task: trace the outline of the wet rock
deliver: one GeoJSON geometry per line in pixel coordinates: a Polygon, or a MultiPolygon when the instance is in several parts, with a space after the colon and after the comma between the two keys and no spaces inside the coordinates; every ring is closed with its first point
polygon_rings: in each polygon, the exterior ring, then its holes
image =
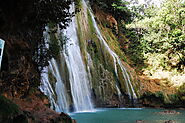
{"type": "Polygon", "coordinates": [[[72,123],[78,123],[76,121],[72,119],[72,123]]]}
{"type": "Polygon", "coordinates": [[[174,115],[179,114],[181,113],[174,110],[166,110],[164,111],[159,112],[159,114],[164,114],[162,115],[170,114],[174,115]]]}
{"type": "Polygon", "coordinates": [[[73,121],[72,118],[67,114],[62,112],[59,116],[55,118],[50,120],[52,123],[76,123],[74,119],[73,121]]]}
{"type": "Polygon", "coordinates": [[[23,114],[21,114],[13,118],[13,123],[28,123],[28,118],[23,114]]]}
{"type": "Polygon", "coordinates": [[[22,112],[18,105],[17,105],[12,101],[3,96],[0,96],[0,123],[28,123],[28,119],[26,115],[25,116],[24,112],[22,112]]]}
{"type": "Polygon", "coordinates": [[[175,121],[171,120],[167,121],[163,122],[165,123],[177,123],[175,121]]]}
{"type": "Polygon", "coordinates": [[[145,121],[143,120],[137,120],[136,123],[145,123],[145,121]]]}
{"type": "MultiPolygon", "coordinates": [[[[29,95],[25,98],[24,99],[14,98],[13,100],[20,108],[25,116],[21,115],[19,117],[15,117],[15,122],[20,123],[21,119],[23,119],[27,118],[29,123],[42,123],[40,122],[47,123],[75,123],[70,116],[65,113],[61,113],[61,114],[58,113],[53,110],[51,110],[48,106],[49,101],[47,101],[46,97],[39,91],[41,90],[38,90],[33,93],[29,95]]],[[[25,120],[24,120],[25,121],[24,123],[28,122],[25,120]]],[[[16,116],[18,116],[17,114],[16,116]]]]}

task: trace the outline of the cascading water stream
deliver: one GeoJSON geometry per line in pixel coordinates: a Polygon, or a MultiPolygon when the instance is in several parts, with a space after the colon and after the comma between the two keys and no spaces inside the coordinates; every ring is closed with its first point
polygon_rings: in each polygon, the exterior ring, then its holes
{"type": "MultiPolygon", "coordinates": [[[[49,62],[49,66],[44,68],[44,70],[41,75],[42,85],[40,87],[41,91],[45,93],[45,94],[49,96],[50,101],[51,105],[51,108],[56,110],[57,112],[61,112],[61,111],[65,112],[69,112],[69,105],[67,100],[67,96],[66,89],[63,83],[59,70],[56,60],[53,57],[49,62]],[[53,89],[50,83],[49,78],[49,71],[56,80],[55,85],[54,84],[55,92],[53,89]],[[56,97],[56,99],[53,98],[56,97]]],[[[48,27],[46,27],[46,31],[44,33],[46,47],[49,48],[50,37],[48,33],[49,31],[48,27]]]]}
{"type": "MultiPolygon", "coordinates": [[[[63,52],[69,73],[69,77],[71,89],[73,104],[74,102],[74,108],[76,112],[80,111],[91,110],[93,109],[93,105],[91,99],[90,87],[90,83],[88,79],[88,75],[86,71],[85,66],[83,62],[79,45],[78,36],[77,37],[76,21],[74,16],[72,19],[72,21],[67,28],[68,29],[62,30],[64,31],[64,35],[68,37],[69,39],[66,43],[64,47],[64,52],[63,52]]],[[[74,11],[74,5],[72,5],[70,11],[74,11]]]]}
{"type": "MultiPolygon", "coordinates": [[[[75,112],[88,111],[93,110],[93,104],[91,98],[91,91],[92,86],[91,77],[91,71],[90,69],[94,67],[93,62],[89,53],[85,51],[87,63],[87,69],[84,63],[81,51],[79,44],[79,40],[77,32],[77,26],[76,17],[73,17],[68,27],[64,30],[58,29],[58,37],[67,37],[67,40],[61,49],[64,50],[60,54],[57,59],[52,58],[49,62],[49,66],[44,68],[42,75],[41,73],[42,79],[42,84],[40,87],[41,91],[45,93],[49,97],[51,105],[51,108],[55,109],[58,112],[69,112],[72,107],[75,112]],[[65,61],[64,65],[61,64],[65,61]],[[66,72],[68,73],[63,73],[66,72]]],[[[113,50],[112,51],[103,37],[94,18],[94,16],[91,10],[87,5],[85,1],[82,0],[82,4],[84,8],[84,12],[86,13],[89,11],[96,34],[99,39],[102,46],[103,46],[113,59],[114,63],[114,70],[118,79],[120,74],[118,74],[118,68],[120,68],[123,77],[125,81],[126,89],[130,99],[134,98],[135,99],[137,98],[131,82],[131,79],[126,69],[117,55],[113,50]]],[[[48,27],[44,33],[44,35],[47,49],[49,49],[50,36],[49,35],[49,31],[48,27]]],[[[119,86],[117,84],[114,86],[117,91],[117,93],[120,98],[122,94],[119,86]]],[[[74,13],[74,3],[69,10],[74,13]]],[[[88,27],[87,24],[83,26],[88,27]]]]}
{"type": "Polygon", "coordinates": [[[48,63],[50,63],[50,67],[49,67],[52,73],[55,77],[57,82],[56,81],[55,87],[55,91],[57,95],[57,103],[59,108],[58,112],[60,111],[69,112],[69,105],[67,101],[67,96],[66,89],[61,78],[58,66],[55,59],[50,59],[52,60],[48,63]]]}
{"type": "Polygon", "coordinates": [[[48,96],[51,106],[52,109],[56,109],[56,111],[60,109],[59,108],[57,104],[56,103],[55,99],[53,98],[54,96],[52,95],[55,95],[54,92],[53,88],[52,88],[48,78],[49,78],[48,75],[48,67],[44,67],[46,68],[43,68],[43,70],[41,74],[41,81],[42,85],[39,87],[42,92],[46,95],[48,96]]]}
{"type": "MultiPolygon", "coordinates": [[[[63,48],[61,47],[64,50],[60,54],[57,59],[64,59],[67,66],[67,70],[69,74],[69,79],[70,91],[72,99],[71,104],[68,99],[69,98],[70,98],[66,90],[66,88],[63,82],[61,72],[60,63],[57,63],[57,60],[53,58],[49,61],[49,66],[44,68],[45,73],[44,71],[41,75],[42,77],[42,84],[40,87],[41,91],[43,91],[49,97],[51,105],[51,108],[55,109],[58,112],[69,112],[69,110],[72,106],[73,104],[74,111],[78,112],[81,111],[88,111],[93,109],[93,105],[91,101],[90,84],[89,80],[88,79],[88,75],[86,72],[85,66],[83,62],[79,45],[79,43],[76,30],[76,22],[75,17],[73,17],[71,22],[67,28],[68,29],[62,30],[58,30],[58,36],[66,36],[69,40],[66,41],[63,48]],[[53,78],[54,77],[55,82],[51,82],[55,85],[51,84],[49,73],[49,71],[53,78]]],[[[48,26],[45,31],[44,34],[46,45],[46,46],[49,50],[49,43],[51,43],[48,26]]],[[[70,11],[74,13],[74,5],[72,5],[70,11]]],[[[64,69],[66,68],[61,68],[64,69]]]]}
{"type": "MultiPolygon", "coordinates": [[[[112,57],[114,61],[115,72],[117,77],[118,77],[118,73],[116,72],[118,72],[117,67],[117,63],[121,69],[122,73],[123,76],[126,82],[126,86],[128,95],[129,95],[130,99],[133,97],[135,99],[137,98],[136,94],[133,88],[131,81],[131,79],[127,71],[123,65],[121,61],[117,55],[113,50],[112,51],[103,37],[100,31],[96,22],[93,14],[91,9],[89,8],[84,0],[82,0],[83,4],[84,7],[89,10],[91,17],[91,18],[93,22],[94,27],[96,31],[96,33],[101,42],[104,47],[105,45],[106,50],[109,52],[112,57]],[[131,92],[130,90],[131,88],[131,92]]],[[[117,88],[118,93],[120,93],[120,91],[118,87],[117,88]]]]}

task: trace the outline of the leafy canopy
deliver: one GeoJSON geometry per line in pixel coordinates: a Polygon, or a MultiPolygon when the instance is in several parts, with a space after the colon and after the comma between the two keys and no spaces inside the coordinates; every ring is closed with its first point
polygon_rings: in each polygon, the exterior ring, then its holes
{"type": "MultiPolygon", "coordinates": [[[[139,51],[137,50],[134,52],[140,52],[144,55],[141,55],[147,59],[149,59],[152,55],[152,54],[156,53],[161,56],[159,61],[161,61],[161,62],[158,67],[162,67],[164,69],[171,69],[176,68],[181,71],[183,71],[185,64],[185,5],[182,0],[165,0],[162,4],[160,8],[159,8],[155,6],[150,6],[144,10],[143,18],[135,19],[135,22],[130,25],[130,28],[140,29],[140,32],[136,31],[142,34],[142,35],[138,40],[138,44],[140,44],[134,47],[139,49],[139,51]],[[137,48],[139,47],[144,47],[142,48],[137,48]]],[[[132,46],[134,46],[133,42],[132,44],[131,42],[132,46]]]]}

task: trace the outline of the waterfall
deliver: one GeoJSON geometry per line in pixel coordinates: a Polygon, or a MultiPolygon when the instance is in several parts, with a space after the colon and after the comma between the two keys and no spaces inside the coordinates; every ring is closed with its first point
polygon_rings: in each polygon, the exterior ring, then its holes
{"type": "Polygon", "coordinates": [[[50,69],[52,73],[52,75],[54,75],[56,79],[57,83],[56,81],[55,90],[55,91],[57,95],[57,103],[59,108],[59,112],[60,111],[68,112],[69,110],[69,105],[67,101],[67,96],[66,89],[61,78],[58,66],[55,59],[51,59],[50,63],[49,61],[50,65],[50,69]]]}
{"type": "MultiPolygon", "coordinates": [[[[91,101],[91,99],[90,86],[89,88],[90,83],[88,79],[88,75],[86,71],[85,66],[83,62],[80,49],[79,44],[76,27],[77,24],[76,23],[75,16],[74,18],[73,16],[72,21],[67,28],[67,29],[64,30],[64,35],[68,37],[69,39],[64,47],[64,52],[65,59],[69,73],[69,76],[71,88],[72,97],[74,104],[75,111],[93,110],[93,105],[91,101]]],[[[71,8],[71,11],[74,11],[74,4],[71,8]]]]}
{"type": "MultiPolygon", "coordinates": [[[[72,104],[73,110],[77,112],[84,111],[88,111],[93,109],[93,105],[91,99],[90,84],[83,60],[82,58],[78,40],[76,26],[76,21],[74,16],[72,20],[69,25],[65,30],[58,30],[58,35],[64,37],[64,36],[68,38],[62,49],[64,51],[60,52],[59,59],[63,59],[65,62],[67,66],[67,70],[69,74],[70,90],[71,88],[70,93],[72,97],[72,104]]],[[[68,102],[69,95],[66,90],[67,90],[62,79],[61,70],[66,68],[59,68],[59,63],[57,63],[56,59],[52,58],[49,62],[49,66],[45,68],[44,69],[43,73],[41,74],[42,80],[42,84],[40,87],[41,91],[42,91],[49,97],[51,105],[51,108],[55,109],[58,112],[68,112],[71,107],[69,100],[68,102]],[[51,83],[49,79],[49,71],[56,80],[54,87],[51,86],[51,83]]],[[[45,32],[44,33],[46,44],[47,45],[50,41],[49,30],[47,27],[45,32]]],[[[74,13],[74,5],[72,5],[70,11],[74,13]]]]}
{"type": "MultiPolygon", "coordinates": [[[[91,9],[89,8],[84,0],[82,0],[83,2],[84,7],[89,10],[91,17],[91,18],[93,22],[94,27],[96,31],[96,33],[98,37],[102,44],[106,49],[112,57],[114,61],[115,72],[117,77],[119,77],[118,74],[117,63],[118,65],[121,69],[122,74],[125,80],[127,91],[128,94],[130,99],[132,99],[132,96],[135,100],[137,97],[132,84],[131,81],[131,79],[126,69],[122,63],[120,59],[116,53],[112,50],[110,48],[105,40],[102,35],[95,20],[94,16],[91,9]]],[[[118,93],[119,94],[120,94],[120,90],[119,90],[118,86],[116,86],[118,93]]]]}
{"type": "MultiPolygon", "coordinates": [[[[69,104],[67,100],[67,94],[65,86],[61,77],[57,62],[56,61],[53,57],[49,62],[49,66],[44,68],[44,69],[41,75],[41,79],[42,83],[40,87],[41,91],[45,93],[44,94],[48,96],[51,104],[51,108],[56,110],[57,112],[61,112],[61,111],[65,112],[69,112],[69,104]],[[53,88],[51,84],[50,79],[49,75],[49,71],[53,77],[54,79],[55,77],[55,83],[53,88]],[[55,89],[55,90],[53,89],[54,87],[55,89]],[[56,99],[53,98],[56,97],[56,99]]],[[[48,49],[49,47],[50,37],[48,31],[49,33],[49,29],[50,28],[46,27],[46,31],[44,33],[45,44],[48,49]]]]}
{"type": "MultiPolygon", "coordinates": [[[[93,110],[93,104],[91,98],[91,93],[95,94],[94,88],[94,80],[99,80],[94,78],[92,72],[96,72],[97,67],[94,63],[93,58],[90,53],[89,54],[87,50],[84,46],[81,50],[79,44],[84,42],[87,43],[87,39],[79,38],[77,31],[80,27],[77,28],[78,24],[77,23],[77,16],[72,18],[72,20],[67,28],[62,30],[60,30],[58,26],[58,33],[54,36],[63,37],[67,37],[67,40],[62,46],[60,40],[58,40],[61,50],[57,58],[52,58],[49,62],[49,66],[45,67],[41,75],[41,79],[42,83],[40,87],[41,91],[46,95],[47,95],[50,101],[51,108],[56,110],[58,112],[69,112],[73,107],[73,111],[79,112],[84,111],[88,111],[93,110]]],[[[136,99],[137,97],[132,84],[130,75],[120,59],[116,53],[110,48],[102,35],[100,30],[94,18],[94,16],[91,10],[87,5],[85,1],[82,0],[82,5],[84,13],[82,13],[84,17],[83,19],[88,22],[89,17],[92,19],[92,24],[96,34],[97,38],[100,42],[100,44],[111,57],[113,60],[113,71],[108,71],[108,75],[112,76],[113,79],[111,79],[113,82],[111,87],[115,88],[115,93],[117,93],[121,102],[122,93],[120,85],[115,83],[120,76],[124,78],[125,83],[126,91],[130,99],[136,99]],[[87,12],[89,12],[90,16],[86,16],[87,12]],[[115,76],[117,77],[113,77],[113,73],[115,76]]],[[[50,38],[49,32],[49,28],[47,27],[44,33],[45,40],[47,49],[49,49],[49,42],[52,42],[50,38]]],[[[72,4],[70,8],[70,12],[74,12],[74,4],[72,4]]],[[[88,23],[82,23],[86,30],[88,30],[88,23]]],[[[104,95],[107,93],[104,91],[99,95],[104,95]]],[[[100,85],[98,88],[100,89],[99,93],[101,93],[100,85]]]]}
{"type": "Polygon", "coordinates": [[[49,78],[48,75],[48,67],[45,67],[42,72],[41,75],[41,83],[42,83],[39,88],[40,88],[40,89],[44,94],[48,96],[51,106],[51,108],[57,110],[55,111],[59,111],[59,107],[56,102],[54,98],[53,99],[54,96],[52,95],[55,95],[54,92],[53,88],[52,88],[48,78],[49,78]]]}

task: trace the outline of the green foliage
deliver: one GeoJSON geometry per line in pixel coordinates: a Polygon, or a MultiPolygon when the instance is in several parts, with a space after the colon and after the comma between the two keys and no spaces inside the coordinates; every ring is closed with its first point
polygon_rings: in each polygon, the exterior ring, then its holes
{"type": "MultiPolygon", "coordinates": [[[[169,101],[173,104],[174,103],[178,103],[180,100],[180,98],[178,94],[170,94],[169,96],[168,94],[169,101]]],[[[169,102],[168,101],[168,103],[169,103],[169,102]]]]}
{"type": "Polygon", "coordinates": [[[130,5],[128,4],[130,3],[125,0],[110,0],[112,1],[108,0],[90,0],[90,1],[92,5],[96,4],[101,7],[101,8],[107,12],[112,14],[117,20],[123,20],[127,23],[129,23],[130,22],[132,18],[131,19],[132,14],[130,9],[129,9],[127,5],[130,5]]]}
{"type": "Polygon", "coordinates": [[[163,93],[161,92],[156,92],[156,94],[155,94],[157,98],[159,98],[164,101],[164,97],[165,98],[163,93]]]}
{"type": "Polygon", "coordinates": [[[1,0],[0,5],[0,13],[1,25],[4,26],[0,28],[1,29],[6,28],[11,30],[8,31],[15,31],[11,28],[22,29],[27,29],[27,31],[30,29],[34,29],[34,32],[36,28],[42,30],[43,26],[50,22],[54,22],[57,23],[62,22],[60,25],[61,28],[65,28],[68,23],[67,23],[70,19],[71,14],[67,11],[65,11],[69,9],[69,5],[71,4],[71,0],[62,1],[60,0],[34,0],[24,1],[26,0],[14,1],[9,0],[2,2],[1,0]],[[9,24],[10,24],[11,22],[12,26],[6,25],[9,24]]]}
{"type": "MultiPolygon", "coordinates": [[[[12,37],[18,37],[19,40],[22,40],[26,42],[30,47],[29,52],[30,50],[30,56],[32,56],[32,59],[40,70],[45,66],[49,64],[47,62],[51,57],[49,50],[46,48],[43,35],[43,30],[44,32],[45,26],[49,23],[53,23],[58,24],[61,29],[65,29],[68,24],[73,14],[68,11],[72,2],[71,0],[27,0],[29,1],[23,0],[19,0],[15,1],[9,0],[5,0],[7,1],[0,1],[0,26],[1,24],[0,31],[0,35],[12,37]]],[[[53,46],[51,47],[55,47],[58,45],[54,44],[50,44],[53,46]]],[[[51,51],[52,53],[56,53],[58,51],[51,51]]],[[[4,36],[5,40],[7,39],[4,36]]],[[[56,54],[53,55],[56,56],[56,54]]]]}
{"type": "Polygon", "coordinates": [[[4,97],[5,96],[0,96],[0,115],[4,117],[10,117],[16,115],[20,113],[20,110],[18,106],[11,101],[4,97]]]}
{"type": "Polygon", "coordinates": [[[50,38],[50,42],[48,42],[49,44],[49,54],[52,56],[50,57],[57,58],[60,52],[60,46],[58,41],[57,30],[57,24],[53,23],[49,23],[48,27],[49,25],[49,31],[50,29],[49,34],[50,38]]]}
{"type": "Polygon", "coordinates": [[[28,123],[28,118],[26,114],[23,114],[23,113],[18,106],[19,105],[17,105],[8,99],[3,96],[0,96],[0,122],[3,123],[28,123]]]}
{"type": "Polygon", "coordinates": [[[48,25],[49,29],[49,32],[50,42],[45,42],[49,44],[48,55],[51,57],[49,58],[53,58],[57,59],[60,54],[61,51],[62,53],[63,48],[66,43],[68,39],[67,37],[62,34],[58,32],[57,31],[58,27],[57,29],[58,25],[55,23],[50,22],[48,25]]]}
{"type": "Polygon", "coordinates": [[[160,8],[154,6],[150,6],[144,10],[143,18],[139,18],[135,19],[135,22],[128,26],[131,28],[135,28],[136,32],[142,35],[143,36],[136,36],[134,37],[132,33],[132,37],[129,36],[131,40],[131,51],[136,57],[139,52],[139,60],[143,61],[142,57],[147,59],[144,61],[147,61],[153,55],[151,54],[157,53],[159,57],[160,56],[165,56],[158,60],[160,62],[158,67],[160,68],[167,69],[174,69],[174,68],[179,70],[179,72],[183,72],[183,69],[185,65],[185,12],[185,8],[183,5],[182,0],[168,0],[164,1],[160,8]],[[141,31],[141,30],[145,30],[146,31],[141,31]],[[139,30],[136,29],[141,29],[139,30]]]}
{"type": "Polygon", "coordinates": [[[142,94],[141,99],[145,101],[149,101],[151,106],[153,105],[155,106],[159,104],[161,105],[159,106],[171,108],[173,107],[177,108],[175,107],[184,107],[185,97],[184,87],[185,83],[184,85],[182,85],[179,89],[177,93],[172,94],[168,94],[166,95],[162,93],[164,92],[157,92],[153,93],[151,92],[147,92],[143,93],[143,96],[142,94]],[[180,91],[184,90],[183,91],[183,92],[180,91]]]}
{"type": "Polygon", "coordinates": [[[183,105],[185,102],[185,83],[179,87],[178,90],[177,95],[178,93],[179,99],[182,103],[183,105]]]}
{"type": "Polygon", "coordinates": [[[125,32],[124,32],[126,36],[129,40],[131,42],[128,42],[129,48],[127,49],[123,49],[126,54],[130,56],[130,59],[134,62],[133,65],[137,65],[139,67],[144,66],[144,62],[145,58],[144,59],[144,54],[150,51],[150,48],[148,42],[145,40],[140,40],[144,37],[143,36],[140,32],[140,31],[144,31],[143,29],[135,28],[137,29],[133,28],[129,28],[131,29],[125,29],[125,32]],[[130,55],[131,54],[133,55],[130,55]]]}
{"type": "Polygon", "coordinates": [[[79,12],[81,9],[81,0],[74,0],[75,6],[75,12],[79,12]]]}
{"type": "Polygon", "coordinates": [[[164,92],[154,92],[156,93],[149,92],[145,92],[141,97],[141,99],[148,99],[152,101],[152,100],[155,101],[157,100],[161,102],[157,102],[159,103],[162,102],[163,103],[165,99],[165,97],[163,93],[164,92]]]}
{"type": "Polygon", "coordinates": [[[185,96],[185,84],[183,84],[183,86],[182,84],[178,90],[179,95],[181,96],[185,96]]]}

